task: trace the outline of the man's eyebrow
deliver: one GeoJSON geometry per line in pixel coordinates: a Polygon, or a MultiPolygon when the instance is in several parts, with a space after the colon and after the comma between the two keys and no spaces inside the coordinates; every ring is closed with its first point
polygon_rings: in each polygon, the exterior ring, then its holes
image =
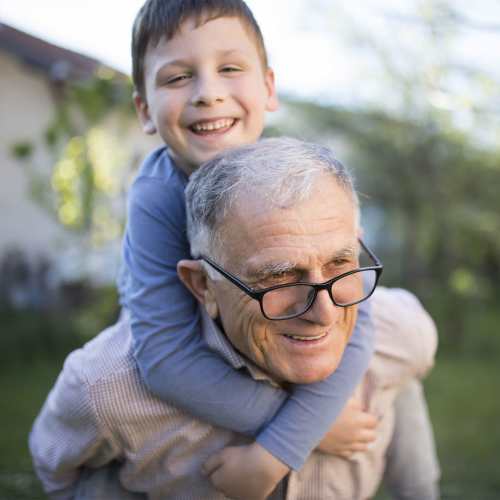
{"type": "Polygon", "coordinates": [[[356,257],[360,254],[359,253],[360,250],[358,245],[354,246],[353,245],[349,245],[337,250],[332,254],[330,261],[333,261],[345,258],[351,258],[356,257]]]}
{"type": "Polygon", "coordinates": [[[269,263],[264,265],[258,269],[252,270],[248,270],[246,275],[253,280],[262,280],[269,277],[273,275],[277,275],[285,273],[296,270],[296,263],[288,261],[283,262],[269,263]]]}
{"type": "MultiPolygon", "coordinates": [[[[286,273],[298,271],[298,267],[296,262],[288,261],[280,261],[282,262],[269,263],[265,264],[257,269],[248,269],[245,275],[247,279],[251,279],[253,281],[263,280],[271,276],[286,273]]],[[[331,262],[342,259],[357,257],[359,253],[359,249],[358,245],[348,245],[335,251],[329,260],[331,262]]]]}

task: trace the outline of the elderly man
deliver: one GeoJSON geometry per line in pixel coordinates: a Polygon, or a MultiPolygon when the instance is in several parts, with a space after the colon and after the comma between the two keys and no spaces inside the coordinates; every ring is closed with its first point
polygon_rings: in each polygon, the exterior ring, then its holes
{"type": "MultiPolygon", "coordinates": [[[[359,214],[357,198],[349,175],[328,149],[288,139],[274,139],[226,153],[203,167],[191,177],[187,192],[188,223],[192,254],[199,259],[179,262],[178,270],[182,280],[204,307],[203,334],[207,343],[236,369],[246,370],[251,377],[285,388],[287,383],[311,383],[325,378],[336,369],[355,324],[358,303],[373,294],[382,268],[376,257],[359,240],[359,214]],[[364,252],[372,262],[361,268],[359,256],[364,252]]],[[[146,494],[149,498],[196,499],[222,499],[201,470],[209,456],[229,445],[245,443],[245,438],[201,421],[154,397],[142,382],[132,355],[128,322],[125,314],[120,321],[69,357],[34,426],[30,441],[35,467],[47,491],[57,498],[72,498],[77,492],[82,466],[88,471],[113,463],[106,471],[117,471],[123,490],[146,494]]],[[[376,352],[371,366],[356,394],[365,407],[381,417],[376,440],[369,450],[346,459],[315,451],[299,472],[292,472],[273,493],[272,498],[303,499],[365,499],[374,494],[383,474],[386,454],[394,431],[394,399],[405,383],[424,374],[432,364],[437,340],[434,325],[416,299],[406,291],[380,289],[373,295],[372,307],[376,333],[376,352]]],[[[115,498],[126,498],[124,491],[115,498]]]]}

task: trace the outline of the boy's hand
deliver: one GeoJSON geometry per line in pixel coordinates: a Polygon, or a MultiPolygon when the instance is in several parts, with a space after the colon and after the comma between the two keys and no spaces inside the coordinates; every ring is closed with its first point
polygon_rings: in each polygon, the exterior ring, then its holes
{"type": "Polygon", "coordinates": [[[289,472],[289,468],[257,443],[244,446],[227,447],[212,456],[204,463],[203,471],[209,478],[214,487],[232,499],[239,500],[262,500],[267,498],[276,487],[280,480],[289,472]]]}
{"type": "Polygon", "coordinates": [[[366,451],[370,443],[376,439],[376,429],[378,422],[377,417],[363,410],[360,401],[352,397],[319,445],[318,450],[330,454],[337,455],[344,458],[349,458],[356,452],[366,451]]]}

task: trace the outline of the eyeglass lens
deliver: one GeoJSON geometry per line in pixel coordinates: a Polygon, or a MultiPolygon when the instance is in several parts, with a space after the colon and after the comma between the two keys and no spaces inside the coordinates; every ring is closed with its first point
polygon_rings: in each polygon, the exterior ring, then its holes
{"type": "MultiPolygon", "coordinates": [[[[315,288],[309,285],[296,284],[286,287],[274,289],[265,293],[262,300],[262,307],[266,316],[271,319],[281,319],[302,314],[309,308],[315,296],[315,288]]],[[[343,277],[334,282],[331,288],[331,293],[337,305],[342,306],[347,306],[362,301],[372,293],[376,283],[377,274],[375,270],[361,270],[343,277]]]]}

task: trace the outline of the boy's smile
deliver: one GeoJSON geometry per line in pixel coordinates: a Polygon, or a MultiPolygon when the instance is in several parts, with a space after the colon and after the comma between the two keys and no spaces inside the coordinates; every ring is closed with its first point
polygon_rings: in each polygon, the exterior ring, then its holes
{"type": "Polygon", "coordinates": [[[136,94],[135,101],[145,132],[150,134],[158,132],[169,147],[173,158],[179,167],[190,173],[202,163],[212,158],[222,150],[256,142],[263,131],[265,111],[275,111],[278,106],[272,70],[265,69],[252,34],[237,17],[220,17],[197,26],[193,19],[188,19],[173,38],[168,41],[162,39],[157,46],[148,48],[145,60],[145,99],[136,94]]]}

